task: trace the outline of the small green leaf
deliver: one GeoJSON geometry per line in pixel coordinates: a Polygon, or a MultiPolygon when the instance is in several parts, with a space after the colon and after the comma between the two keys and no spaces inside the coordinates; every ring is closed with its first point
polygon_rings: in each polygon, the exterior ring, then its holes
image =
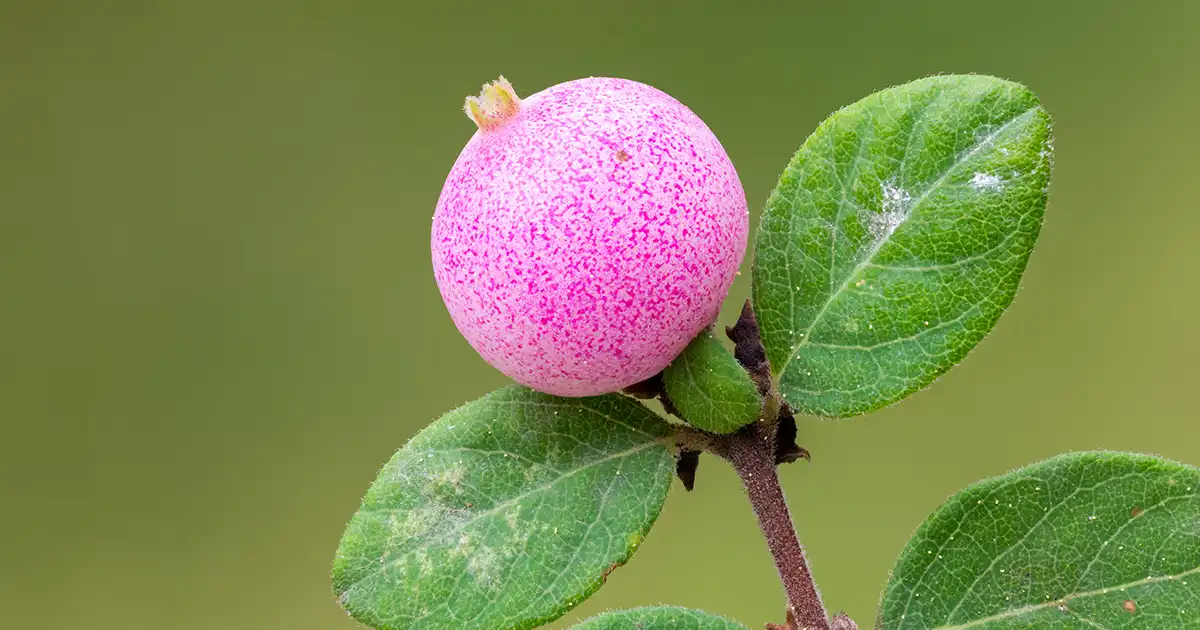
{"type": "Polygon", "coordinates": [[[1052,141],[1049,117],[1032,92],[1018,84],[986,76],[938,76],[879,92],[833,114],[809,137],[792,160],[769,199],[757,235],[753,290],[763,340],[782,394],[792,407],[807,414],[836,417],[855,415],[895,402],[928,384],[959,361],[988,333],[1012,300],[1042,224],[1051,167],[1052,141]]]}
{"type": "Polygon", "coordinates": [[[349,524],[338,549],[332,575],[339,602],[357,620],[380,629],[529,629],[559,617],[598,589],[611,571],[628,560],[657,518],[669,487],[675,458],[664,440],[670,428],[640,404],[618,395],[573,399],[557,398],[516,387],[501,389],[445,415],[414,437],[381,471],[349,524]]]}
{"type": "Polygon", "coordinates": [[[572,630],[658,630],[662,629],[683,630],[746,630],[745,626],[705,612],[681,607],[661,606],[637,608],[606,613],[589,619],[572,627],[572,630]]]}
{"type": "Polygon", "coordinates": [[[762,399],[746,371],[711,332],[706,330],[696,337],[683,352],[663,372],[663,382],[672,403],[688,422],[699,428],[719,433],[731,432],[756,420],[762,410],[762,399]]]}
{"type": "Polygon", "coordinates": [[[879,627],[884,630],[975,629],[983,630],[1124,628],[1200,628],[1200,470],[1155,457],[1111,452],[1085,452],[1060,456],[973,485],[952,497],[920,527],[901,555],[883,595],[879,627]]]}

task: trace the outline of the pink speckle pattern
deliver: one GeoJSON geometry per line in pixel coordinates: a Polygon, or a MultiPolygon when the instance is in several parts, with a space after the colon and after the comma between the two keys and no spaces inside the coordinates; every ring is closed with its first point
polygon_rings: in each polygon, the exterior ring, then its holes
{"type": "Polygon", "coordinates": [[[445,183],[433,220],[431,247],[436,281],[456,327],[485,360],[515,381],[546,393],[563,396],[584,396],[612,392],[651,377],[667,366],[703,328],[715,321],[745,253],[749,224],[746,197],[735,169],[717,138],[693,112],[665,93],[642,83],[614,78],[590,78],[559,84],[521,100],[519,113],[498,129],[476,132],[457,159],[445,183]]]}

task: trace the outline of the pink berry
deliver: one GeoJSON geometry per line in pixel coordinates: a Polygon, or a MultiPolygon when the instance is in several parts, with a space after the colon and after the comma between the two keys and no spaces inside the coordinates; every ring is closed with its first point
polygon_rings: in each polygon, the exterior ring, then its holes
{"type": "Polygon", "coordinates": [[[737,172],[716,137],[693,112],[666,94],[642,83],[614,78],[590,78],[559,84],[521,100],[503,78],[486,86],[479,98],[467,98],[466,112],[480,127],[460,154],[444,185],[433,221],[431,246],[436,280],[455,325],[485,360],[514,380],[540,391],[561,396],[583,396],[612,392],[651,377],[667,366],[702,329],[714,321],[742,261],[748,234],[748,207],[737,172]]]}

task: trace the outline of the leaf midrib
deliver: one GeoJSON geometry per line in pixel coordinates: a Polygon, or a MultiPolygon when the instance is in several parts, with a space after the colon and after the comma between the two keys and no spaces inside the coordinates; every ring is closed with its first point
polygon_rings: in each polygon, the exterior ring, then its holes
{"type": "MultiPolygon", "coordinates": [[[[460,526],[447,535],[452,536],[461,532],[480,520],[497,513],[513,505],[534,494],[548,490],[566,479],[586,470],[617,459],[631,456],[651,448],[662,445],[658,438],[638,446],[616,453],[603,458],[592,460],[577,468],[571,470],[547,483],[505,500],[486,510],[473,515],[470,519],[463,521],[460,526]]],[[[346,586],[342,591],[347,592],[364,582],[405,560],[412,552],[399,554],[394,561],[375,568],[370,572],[346,586]]],[[[360,510],[359,514],[368,514],[382,512],[404,512],[412,508],[395,508],[381,507],[368,510],[360,510]]]]}
{"type": "MultiPolygon", "coordinates": [[[[873,259],[899,229],[898,228],[878,239],[863,258],[850,272],[837,290],[830,294],[804,331],[801,339],[789,354],[787,359],[776,373],[776,382],[784,374],[788,366],[813,337],[813,332],[821,322],[830,307],[850,285],[853,280],[871,263],[873,259]]],[[[931,194],[945,184],[950,175],[985,147],[992,143],[998,136],[1020,120],[1030,116],[1036,111],[1041,109],[1041,105],[1035,105],[1018,114],[1001,125],[957,158],[909,207],[904,220],[906,222],[912,217],[920,205],[928,199],[931,194]]]]}
{"type": "Polygon", "coordinates": [[[1123,590],[1156,583],[1174,581],[1200,572],[1200,565],[1176,574],[1150,577],[1123,584],[1116,585],[1088,591],[1072,593],[1051,601],[1009,610],[987,617],[973,620],[966,623],[952,626],[937,626],[932,630],[963,630],[980,626],[987,623],[1008,619],[1051,608],[1058,607],[1069,601],[1100,595],[1105,595],[1115,590],[1123,590]]]}

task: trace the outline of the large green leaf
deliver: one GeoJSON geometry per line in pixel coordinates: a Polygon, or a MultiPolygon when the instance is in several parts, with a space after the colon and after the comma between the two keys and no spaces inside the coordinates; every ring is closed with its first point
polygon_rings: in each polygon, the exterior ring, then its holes
{"type": "Polygon", "coordinates": [[[572,630],[710,630],[746,630],[745,626],[705,612],[686,608],[666,606],[637,608],[606,613],[589,619],[572,627],[572,630]]]}
{"type": "Polygon", "coordinates": [[[699,428],[719,433],[731,432],[756,420],[762,409],[762,399],[747,372],[711,332],[707,330],[696,337],[682,353],[663,372],[663,383],[672,403],[688,422],[699,428]]]}
{"type": "Polygon", "coordinates": [[[794,409],[814,415],[841,417],[862,413],[896,401],[926,385],[963,358],[986,334],[1012,300],[1041,226],[1050,174],[1052,146],[1050,119],[1033,94],[1021,85],[986,76],[938,76],[879,92],[833,114],[806,140],[783,174],[768,203],[757,234],[753,297],[766,348],[782,394],[794,409]]]}
{"type": "Polygon", "coordinates": [[[342,538],[333,567],[333,582],[340,603],[357,620],[380,629],[472,629],[531,628],[558,617],[598,589],[610,572],[628,560],[658,516],[670,483],[675,458],[663,439],[670,427],[638,403],[618,395],[576,399],[555,398],[522,388],[504,388],[443,416],[412,439],[380,472],[342,538]]]}
{"type": "Polygon", "coordinates": [[[1061,456],[974,484],[950,499],[921,526],[900,556],[883,596],[879,626],[885,630],[976,629],[983,630],[1050,629],[1200,629],[1200,470],[1151,456],[1091,451],[1061,456]]]}

